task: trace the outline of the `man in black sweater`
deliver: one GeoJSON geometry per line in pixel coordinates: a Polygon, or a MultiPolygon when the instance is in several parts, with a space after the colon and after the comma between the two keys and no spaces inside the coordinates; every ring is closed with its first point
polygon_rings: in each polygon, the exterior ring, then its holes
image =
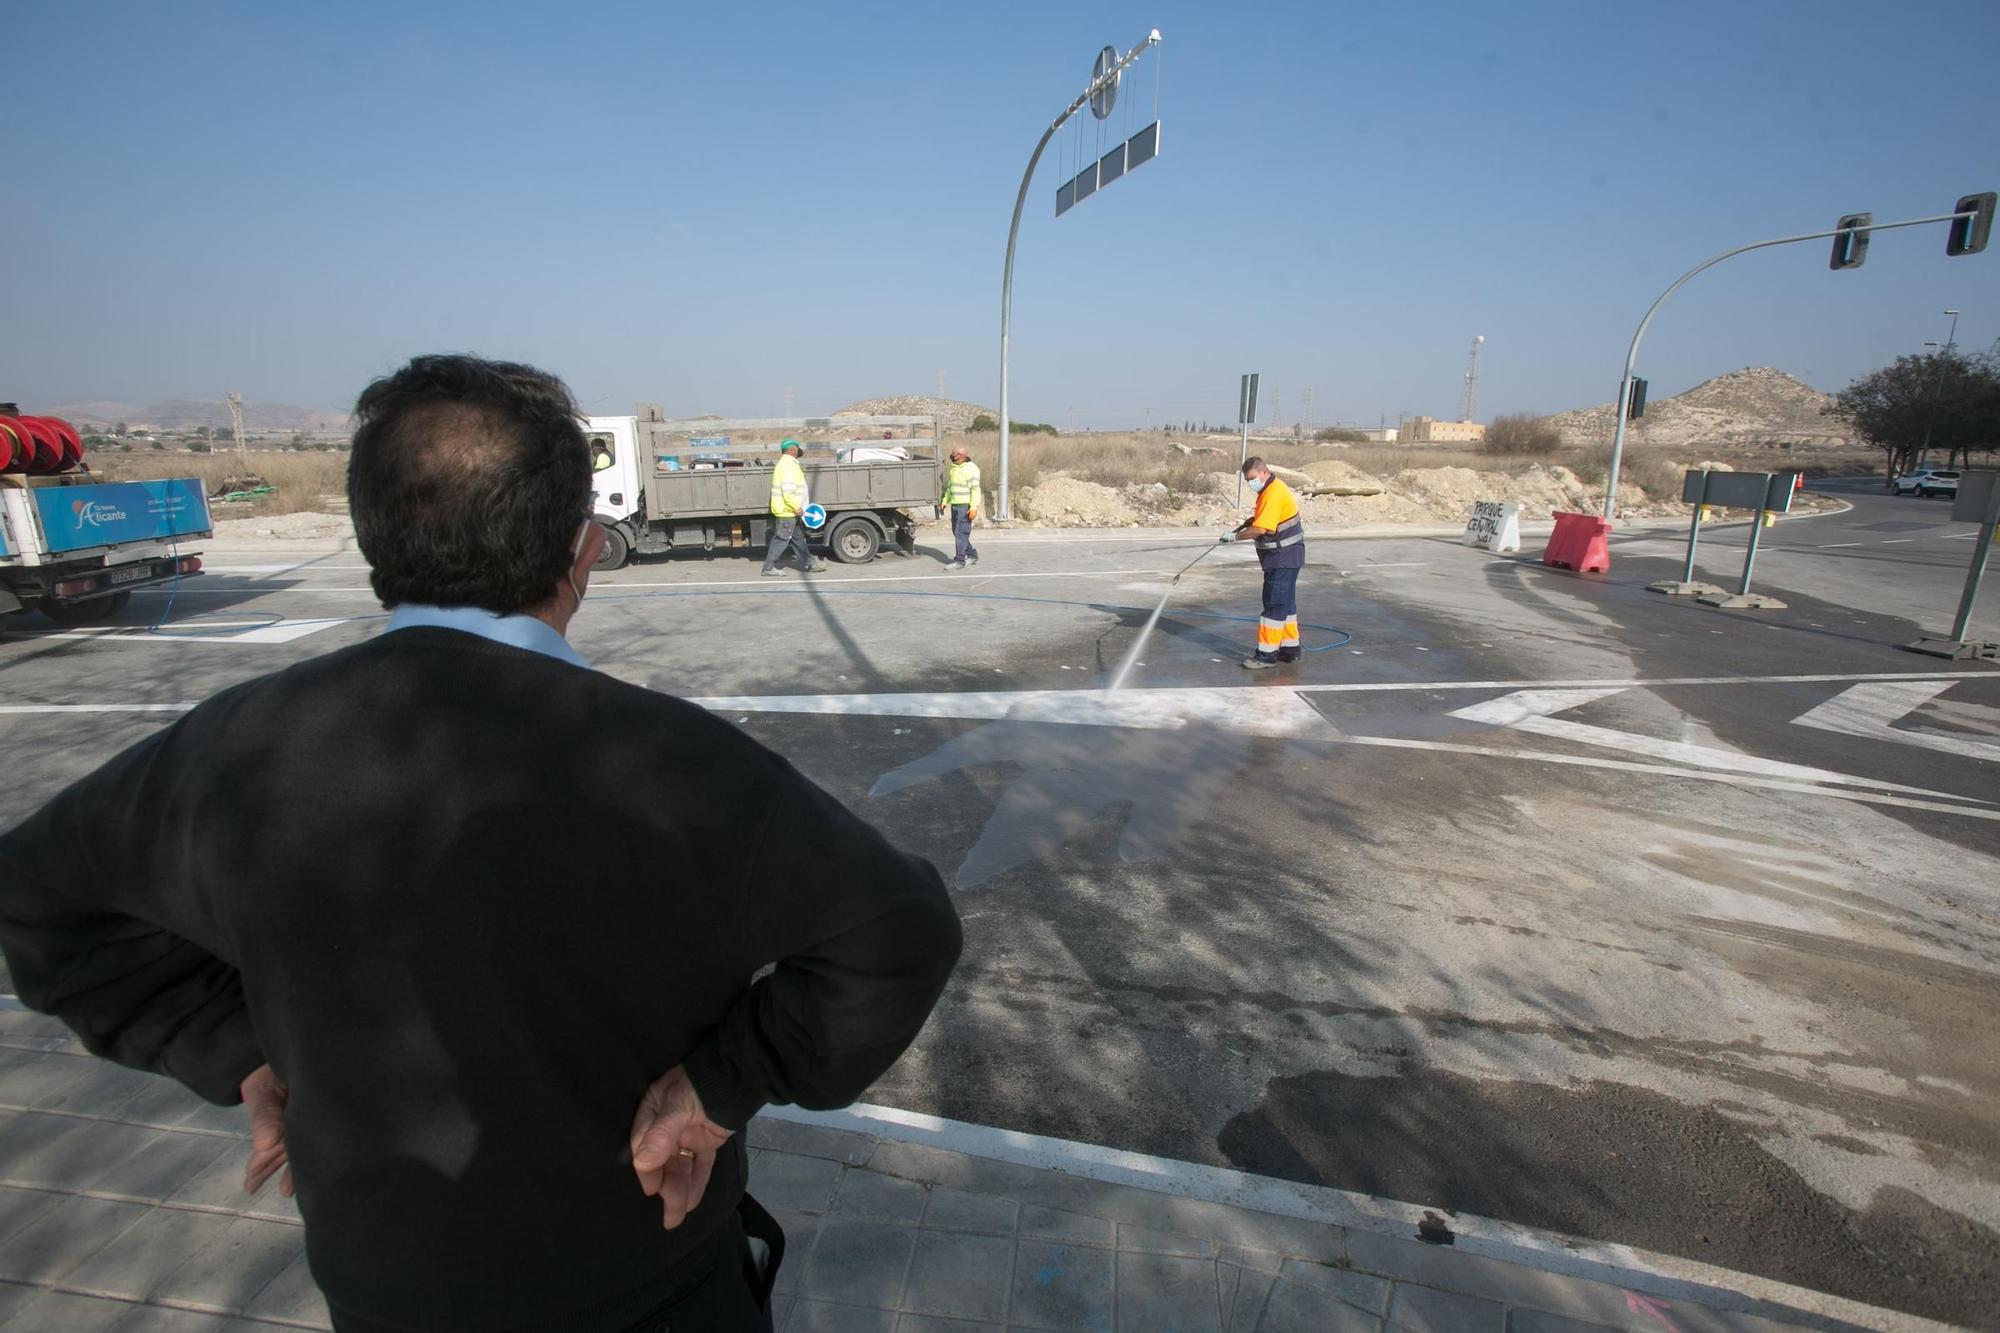
{"type": "Polygon", "coordinates": [[[837,1107],[859,1096],[915,1039],[959,955],[960,925],[936,870],[890,844],[777,756],[698,707],[588,671],[563,639],[604,537],[590,518],[590,460],[573,401],[558,380],[527,367],[453,356],[419,358],[361,395],[348,486],[356,532],[391,623],[380,637],[227,690],[85,777],[0,840],[0,942],[24,1002],[64,1019],[96,1054],[176,1078],[212,1102],[248,1104],[253,1134],[247,1186],[294,1171],[311,1267],[341,1332],[764,1328],[782,1239],[747,1194],[742,1127],[765,1103],[837,1107]]]}

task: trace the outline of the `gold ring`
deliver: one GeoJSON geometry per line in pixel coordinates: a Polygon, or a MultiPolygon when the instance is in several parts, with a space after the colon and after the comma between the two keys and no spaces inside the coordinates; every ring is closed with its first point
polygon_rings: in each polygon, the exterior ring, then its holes
{"type": "Polygon", "coordinates": [[[677,1155],[682,1158],[692,1159],[697,1155],[692,1149],[685,1147],[681,1147],[677,1149],[677,1155]]]}

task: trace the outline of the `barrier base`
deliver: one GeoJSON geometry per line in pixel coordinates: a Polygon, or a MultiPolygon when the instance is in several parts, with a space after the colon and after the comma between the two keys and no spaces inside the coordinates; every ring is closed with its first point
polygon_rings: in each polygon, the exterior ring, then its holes
{"type": "Polygon", "coordinates": [[[1701,581],[1662,580],[1647,585],[1648,590],[1670,596],[1726,595],[1726,590],[1718,585],[1701,581]]]}
{"type": "Polygon", "coordinates": [[[1757,609],[1778,610],[1787,609],[1787,604],[1781,600],[1763,594],[1731,594],[1717,589],[1717,593],[1698,595],[1696,600],[1701,604],[1724,609],[1757,609]]]}
{"type": "Polygon", "coordinates": [[[1901,646],[1904,650],[1949,660],[2000,660],[2000,642],[1977,640],[1955,640],[1925,637],[1901,646]]]}

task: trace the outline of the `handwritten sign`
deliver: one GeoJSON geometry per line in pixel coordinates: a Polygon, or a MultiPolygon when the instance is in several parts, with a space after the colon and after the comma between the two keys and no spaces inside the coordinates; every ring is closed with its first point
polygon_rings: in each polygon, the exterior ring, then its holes
{"type": "Polygon", "coordinates": [[[1520,550],[1519,503],[1481,500],[1473,504],[1463,536],[1464,545],[1482,546],[1494,553],[1520,550]]]}

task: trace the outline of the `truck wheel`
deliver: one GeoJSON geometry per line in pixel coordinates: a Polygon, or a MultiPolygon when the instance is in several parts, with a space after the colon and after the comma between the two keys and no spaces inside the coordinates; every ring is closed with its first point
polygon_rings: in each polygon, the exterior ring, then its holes
{"type": "Polygon", "coordinates": [[[113,617],[130,603],[131,591],[120,591],[106,596],[79,602],[64,602],[48,599],[39,603],[39,608],[47,618],[60,625],[76,625],[96,623],[113,617]]]}
{"type": "Polygon", "coordinates": [[[630,546],[621,528],[605,523],[603,529],[606,535],[606,542],[593,566],[593,571],[607,571],[619,569],[626,564],[630,554],[630,546]]]}
{"type": "Polygon", "coordinates": [[[841,521],[833,530],[829,543],[835,557],[845,563],[865,563],[873,560],[878,553],[881,537],[880,531],[870,519],[858,515],[841,521]]]}

